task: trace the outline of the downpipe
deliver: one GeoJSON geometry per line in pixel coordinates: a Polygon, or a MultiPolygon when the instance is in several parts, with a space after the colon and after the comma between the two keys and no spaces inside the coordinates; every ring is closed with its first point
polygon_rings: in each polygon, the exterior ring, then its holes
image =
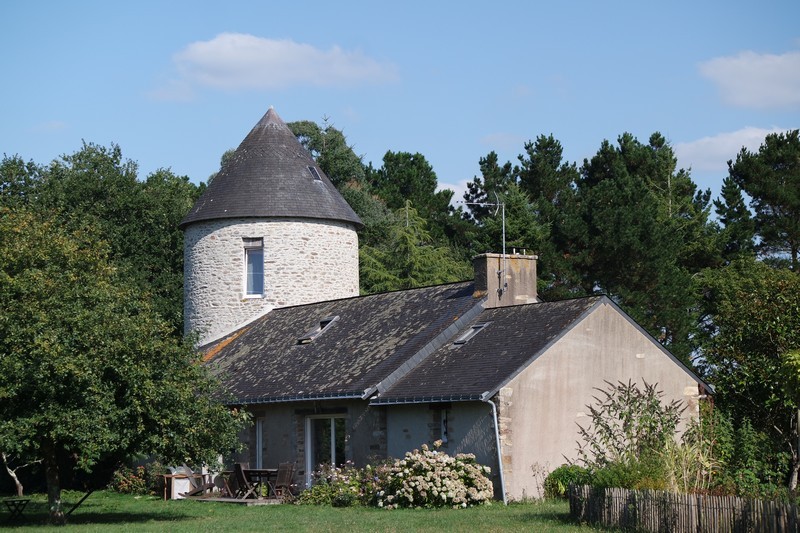
{"type": "Polygon", "coordinates": [[[502,457],[502,452],[500,442],[499,426],[496,404],[490,400],[492,399],[482,399],[483,402],[487,403],[491,406],[495,432],[496,447],[497,451],[498,467],[503,504],[507,506],[507,502],[505,486],[502,457]]]}

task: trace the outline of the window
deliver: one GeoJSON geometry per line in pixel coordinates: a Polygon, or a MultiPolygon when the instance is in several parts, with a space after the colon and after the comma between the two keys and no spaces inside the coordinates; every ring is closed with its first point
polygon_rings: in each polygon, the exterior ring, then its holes
{"type": "Polygon", "coordinates": [[[261,297],[264,293],[264,260],[263,239],[259,238],[243,238],[245,265],[245,293],[246,297],[261,297]]]}
{"type": "Polygon", "coordinates": [[[453,344],[456,345],[464,344],[473,337],[484,328],[489,325],[489,321],[485,323],[477,323],[472,326],[463,334],[459,338],[455,340],[453,344]]]}
{"type": "Polygon", "coordinates": [[[336,316],[330,316],[321,320],[318,325],[315,326],[304,334],[302,337],[298,338],[297,344],[301,345],[309,343],[319,336],[334,322],[340,317],[336,316]]]}

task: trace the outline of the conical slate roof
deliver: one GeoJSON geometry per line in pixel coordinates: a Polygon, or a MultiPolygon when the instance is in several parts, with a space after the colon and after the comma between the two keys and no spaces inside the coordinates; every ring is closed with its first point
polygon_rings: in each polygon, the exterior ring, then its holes
{"type": "Polygon", "coordinates": [[[360,228],[363,223],[276,112],[271,107],[249,133],[210,184],[181,223],[180,228],[199,221],[233,218],[262,218],[283,217],[321,219],[348,222],[360,228]]]}

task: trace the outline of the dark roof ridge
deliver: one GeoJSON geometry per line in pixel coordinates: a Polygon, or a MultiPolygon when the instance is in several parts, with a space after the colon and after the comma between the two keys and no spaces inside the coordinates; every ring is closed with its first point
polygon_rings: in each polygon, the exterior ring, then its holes
{"type": "MultiPolygon", "coordinates": [[[[406,289],[402,289],[391,291],[387,291],[363,295],[359,295],[305,303],[273,308],[271,312],[284,311],[299,308],[345,301],[359,299],[375,298],[400,293],[408,293],[412,291],[418,292],[425,290],[437,289],[439,288],[443,289],[449,286],[453,286],[462,285],[467,286],[475,283],[471,279],[465,281],[453,282],[406,289]]],[[[259,319],[267,315],[262,315],[254,318],[254,321],[259,319]]],[[[252,321],[242,326],[243,328],[252,323],[252,321]]]]}

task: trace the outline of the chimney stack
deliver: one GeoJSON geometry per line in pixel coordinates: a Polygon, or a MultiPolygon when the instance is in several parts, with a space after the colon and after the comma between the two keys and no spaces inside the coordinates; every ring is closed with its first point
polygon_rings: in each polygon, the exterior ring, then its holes
{"type": "Polygon", "coordinates": [[[475,274],[475,287],[476,293],[484,293],[487,297],[486,308],[492,308],[526,304],[538,302],[537,289],[536,255],[529,255],[509,254],[504,258],[502,254],[487,253],[473,257],[473,263],[475,274]]]}

